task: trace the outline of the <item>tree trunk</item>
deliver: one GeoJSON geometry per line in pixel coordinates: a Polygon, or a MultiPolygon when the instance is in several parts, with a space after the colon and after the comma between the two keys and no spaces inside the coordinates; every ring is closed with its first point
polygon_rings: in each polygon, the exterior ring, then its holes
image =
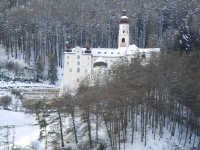
{"type": "Polygon", "coordinates": [[[87,112],[87,117],[86,115],[87,119],[88,131],[89,144],[90,148],[91,150],[92,148],[92,144],[91,131],[90,119],[89,112],[87,112]]]}
{"type": "Polygon", "coordinates": [[[62,123],[61,116],[59,111],[57,111],[59,119],[60,130],[60,134],[61,138],[60,136],[61,140],[60,138],[61,142],[61,147],[64,147],[64,143],[63,134],[63,130],[62,123]]]}
{"type": "Polygon", "coordinates": [[[73,110],[71,115],[72,117],[72,121],[74,133],[75,139],[76,144],[78,144],[77,131],[76,130],[75,121],[74,114],[74,110],[73,110]]]}

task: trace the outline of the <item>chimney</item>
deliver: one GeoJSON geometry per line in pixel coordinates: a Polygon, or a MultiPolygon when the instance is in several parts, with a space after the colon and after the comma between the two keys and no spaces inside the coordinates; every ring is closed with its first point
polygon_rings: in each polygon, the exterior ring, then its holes
{"type": "Polygon", "coordinates": [[[90,46],[86,46],[86,48],[85,53],[89,53],[87,54],[91,53],[91,47],[90,46]]]}
{"type": "Polygon", "coordinates": [[[68,43],[66,46],[66,52],[72,52],[71,47],[68,43]]]}

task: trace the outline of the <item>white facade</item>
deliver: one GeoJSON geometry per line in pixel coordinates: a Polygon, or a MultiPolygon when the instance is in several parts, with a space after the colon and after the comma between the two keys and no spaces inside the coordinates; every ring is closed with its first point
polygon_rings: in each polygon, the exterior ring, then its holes
{"type": "Polygon", "coordinates": [[[106,72],[110,69],[113,64],[113,63],[117,63],[121,58],[127,58],[127,60],[131,61],[134,57],[138,57],[138,55],[145,55],[146,57],[150,57],[151,52],[160,52],[160,48],[142,49],[139,48],[135,45],[130,45],[129,42],[129,29],[128,18],[124,14],[121,18],[119,28],[118,47],[117,49],[101,48],[83,48],[77,47],[72,49],[68,48],[68,49],[64,54],[64,66],[63,81],[61,87],[61,94],[62,94],[67,91],[75,91],[83,80],[88,80],[88,78],[91,82],[94,78],[101,78],[101,76],[106,75],[108,74],[106,72]]]}
{"type": "Polygon", "coordinates": [[[78,48],[73,49],[72,52],[65,52],[64,55],[64,69],[62,85],[62,92],[64,92],[66,90],[72,90],[77,89],[80,83],[86,76],[91,74],[92,64],[92,58],[90,54],[84,53],[82,48],[76,47],[78,48]]]}

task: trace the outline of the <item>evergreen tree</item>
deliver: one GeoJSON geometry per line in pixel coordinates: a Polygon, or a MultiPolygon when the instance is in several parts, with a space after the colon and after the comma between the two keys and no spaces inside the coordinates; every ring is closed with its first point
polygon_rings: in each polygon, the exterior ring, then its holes
{"type": "Polygon", "coordinates": [[[43,75],[44,63],[43,63],[41,58],[39,56],[38,60],[37,60],[35,65],[37,66],[35,66],[36,70],[36,75],[35,79],[38,83],[39,81],[39,80],[43,78],[43,75]]]}
{"type": "Polygon", "coordinates": [[[55,82],[56,82],[58,78],[57,77],[57,66],[56,61],[57,63],[56,58],[55,56],[50,56],[49,59],[48,75],[48,77],[49,81],[50,79],[51,84],[55,84],[55,82]]]}
{"type": "Polygon", "coordinates": [[[189,53],[191,50],[191,38],[190,29],[187,25],[187,28],[186,26],[183,26],[179,29],[179,33],[177,37],[177,45],[178,43],[177,48],[177,50],[184,51],[187,53],[189,53]]]}
{"type": "Polygon", "coordinates": [[[200,34],[194,30],[189,26],[182,26],[179,30],[176,40],[175,45],[175,50],[184,51],[182,52],[190,53],[192,51],[199,51],[200,49],[200,34]]]}
{"type": "Polygon", "coordinates": [[[198,31],[192,30],[191,34],[191,38],[192,44],[191,42],[192,46],[191,44],[192,50],[196,51],[200,51],[200,33],[198,31]]]}

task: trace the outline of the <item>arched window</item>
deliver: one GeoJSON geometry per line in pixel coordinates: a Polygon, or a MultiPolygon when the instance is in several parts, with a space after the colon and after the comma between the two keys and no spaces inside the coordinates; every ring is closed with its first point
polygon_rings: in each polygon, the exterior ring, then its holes
{"type": "Polygon", "coordinates": [[[122,43],[125,43],[125,38],[122,38],[122,43]]]}
{"type": "Polygon", "coordinates": [[[107,63],[103,62],[97,62],[96,63],[95,62],[93,66],[94,68],[97,67],[103,67],[107,68],[107,63]]]}

